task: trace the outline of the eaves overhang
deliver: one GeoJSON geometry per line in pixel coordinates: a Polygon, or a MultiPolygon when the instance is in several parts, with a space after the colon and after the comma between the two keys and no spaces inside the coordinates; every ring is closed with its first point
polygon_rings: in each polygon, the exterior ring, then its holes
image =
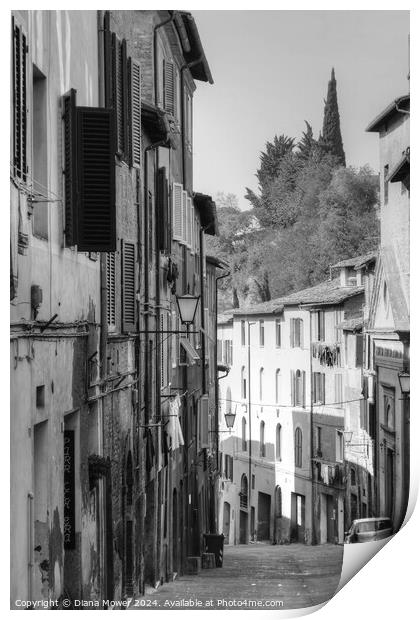
{"type": "Polygon", "coordinates": [[[194,204],[199,213],[200,219],[200,223],[206,234],[213,235],[218,235],[219,233],[216,209],[216,205],[211,196],[196,192],[193,195],[194,204]]]}
{"type": "Polygon", "coordinates": [[[365,132],[379,132],[383,126],[390,118],[396,114],[409,112],[410,104],[410,95],[408,94],[400,97],[392,101],[366,128],[365,132]]]}

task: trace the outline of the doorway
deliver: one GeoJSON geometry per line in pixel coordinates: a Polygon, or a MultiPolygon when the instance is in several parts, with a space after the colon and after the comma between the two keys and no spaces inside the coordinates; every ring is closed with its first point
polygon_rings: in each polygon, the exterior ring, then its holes
{"type": "Polygon", "coordinates": [[[242,510],[240,510],[239,535],[239,543],[242,544],[248,544],[248,513],[242,510]]]}
{"type": "Polygon", "coordinates": [[[293,493],[291,495],[291,541],[296,542],[305,543],[305,496],[293,493]]]}
{"type": "Polygon", "coordinates": [[[229,544],[230,532],[230,505],[228,502],[224,502],[223,513],[223,532],[225,539],[225,544],[229,544]]]}
{"type": "Polygon", "coordinates": [[[261,541],[270,540],[270,522],[271,500],[271,496],[265,493],[259,492],[258,495],[258,519],[257,536],[257,540],[261,541]]]}
{"type": "Polygon", "coordinates": [[[334,499],[332,495],[327,495],[327,542],[331,543],[335,543],[335,518],[334,499]]]}

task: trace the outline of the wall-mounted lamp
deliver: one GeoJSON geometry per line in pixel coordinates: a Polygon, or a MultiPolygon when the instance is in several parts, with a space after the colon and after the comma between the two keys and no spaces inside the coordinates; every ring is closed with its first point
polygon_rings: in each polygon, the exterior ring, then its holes
{"type": "Polygon", "coordinates": [[[176,297],[181,323],[188,326],[192,324],[194,321],[200,296],[195,296],[188,294],[184,294],[186,295],[176,296],[176,297]]]}
{"type": "Polygon", "coordinates": [[[225,419],[226,425],[228,429],[232,429],[234,425],[236,417],[236,410],[234,414],[230,411],[225,414],[225,419]]]}
{"type": "Polygon", "coordinates": [[[406,396],[410,394],[410,373],[406,370],[404,370],[400,372],[399,371],[398,376],[401,392],[404,396],[406,396]]]}

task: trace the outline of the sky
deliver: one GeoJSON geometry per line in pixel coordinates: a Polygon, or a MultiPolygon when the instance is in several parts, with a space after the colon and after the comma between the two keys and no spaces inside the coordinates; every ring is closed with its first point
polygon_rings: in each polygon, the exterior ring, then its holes
{"type": "Polygon", "coordinates": [[[395,98],[408,92],[408,55],[409,11],[242,11],[192,11],[214,79],[214,85],[198,82],[194,100],[194,190],[213,195],[220,191],[237,195],[241,209],[249,209],[250,203],[244,199],[245,187],[257,190],[256,170],[259,166],[259,156],[267,141],[272,141],[274,135],[286,134],[299,140],[306,120],[312,125],[316,138],[322,128],[324,104],[332,66],[335,70],[343,142],[348,166],[358,167],[369,164],[373,171],[378,172],[378,135],[365,132],[366,126],[395,98]]]}

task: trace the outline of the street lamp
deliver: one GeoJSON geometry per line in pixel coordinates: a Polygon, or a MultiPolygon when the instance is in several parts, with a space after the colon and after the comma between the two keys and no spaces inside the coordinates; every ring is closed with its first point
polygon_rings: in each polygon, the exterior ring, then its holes
{"type": "Polygon", "coordinates": [[[400,385],[401,392],[403,396],[407,396],[410,392],[410,373],[406,370],[404,370],[398,373],[398,377],[400,385]]]}
{"type": "Polygon", "coordinates": [[[181,323],[188,326],[194,322],[196,312],[200,296],[195,296],[188,294],[176,297],[181,323]]]}
{"type": "Polygon", "coordinates": [[[349,446],[351,444],[353,433],[353,431],[345,430],[343,433],[344,439],[346,446],[349,446]]]}
{"type": "Polygon", "coordinates": [[[232,429],[234,425],[236,416],[236,412],[234,413],[230,412],[225,413],[225,416],[226,426],[228,429],[232,429]]]}

